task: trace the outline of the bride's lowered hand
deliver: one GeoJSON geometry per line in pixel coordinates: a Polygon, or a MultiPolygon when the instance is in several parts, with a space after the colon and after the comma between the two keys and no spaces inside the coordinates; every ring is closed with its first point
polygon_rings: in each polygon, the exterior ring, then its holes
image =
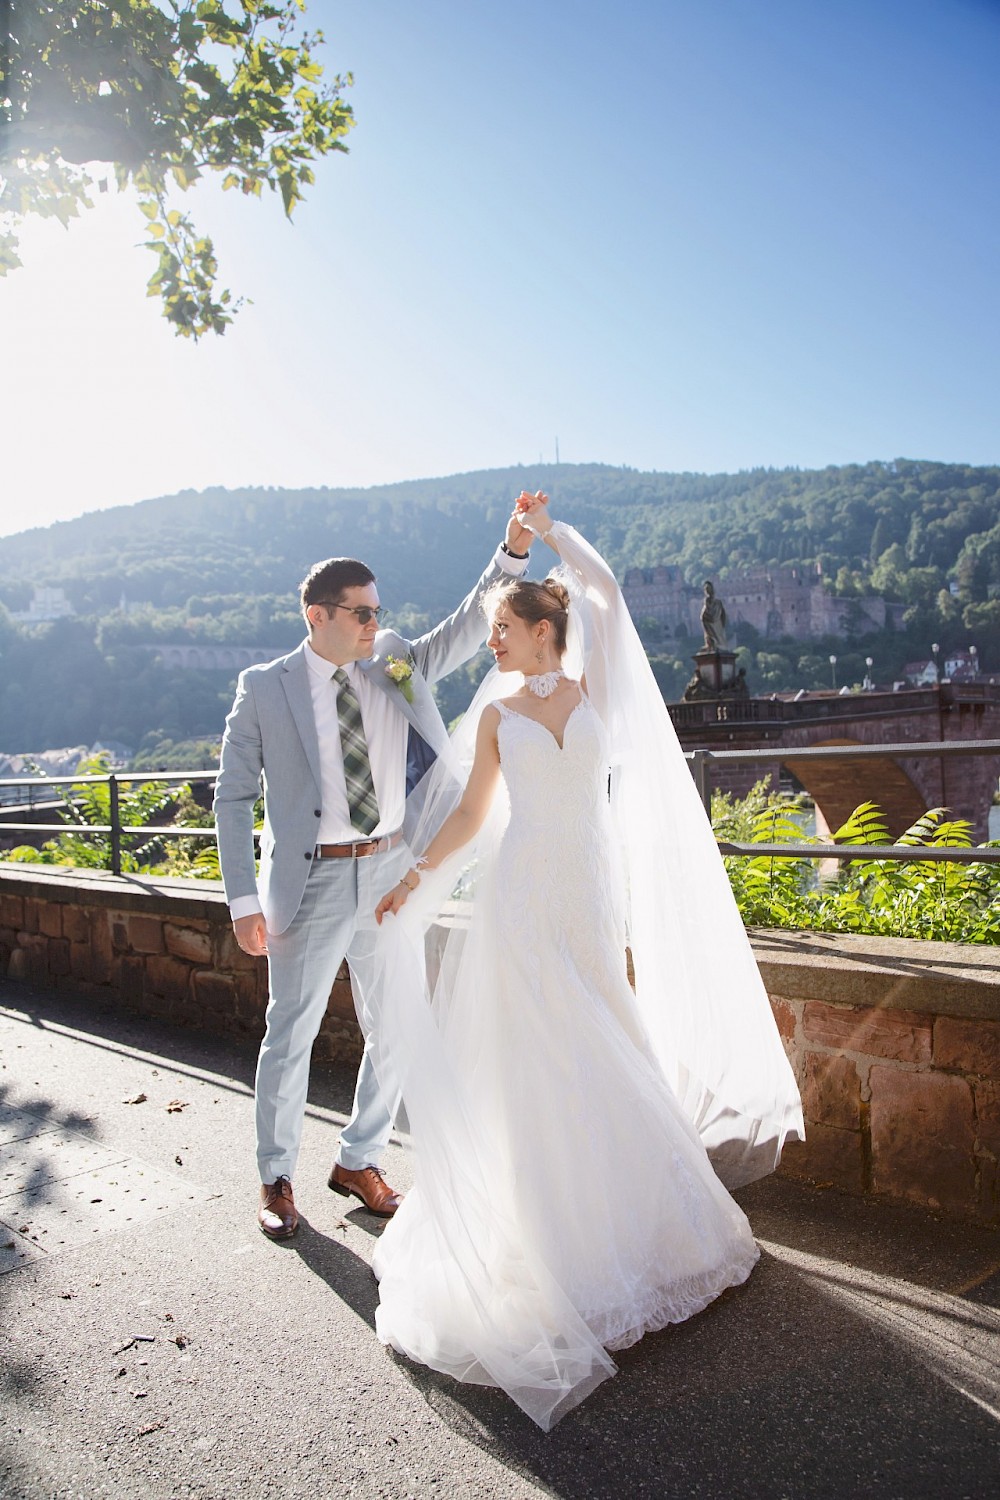
{"type": "Polygon", "coordinates": [[[381,925],[383,917],[388,914],[397,914],[420,882],[420,871],[413,866],[402,879],[384,895],[375,910],[376,924],[381,925]]]}

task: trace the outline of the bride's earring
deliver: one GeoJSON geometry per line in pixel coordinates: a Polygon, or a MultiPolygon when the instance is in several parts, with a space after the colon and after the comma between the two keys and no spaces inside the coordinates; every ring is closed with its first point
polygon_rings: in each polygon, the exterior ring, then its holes
{"type": "Polygon", "coordinates": [[[535,654],[535,658],[538,663],[541,664],[543,659],[543,653],[540,647],[535,654]]]}

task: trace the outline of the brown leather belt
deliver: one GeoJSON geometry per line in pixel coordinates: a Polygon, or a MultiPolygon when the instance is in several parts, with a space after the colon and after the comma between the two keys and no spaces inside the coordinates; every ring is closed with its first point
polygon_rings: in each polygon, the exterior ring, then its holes
{"type": "Polygon", "coordinates": [[[390,835],[348,843],[316,845],[314,855],[315,859],[364,857],[387,851],[397,846],[402,839],[402,832],[398,831],[390,835]]]}

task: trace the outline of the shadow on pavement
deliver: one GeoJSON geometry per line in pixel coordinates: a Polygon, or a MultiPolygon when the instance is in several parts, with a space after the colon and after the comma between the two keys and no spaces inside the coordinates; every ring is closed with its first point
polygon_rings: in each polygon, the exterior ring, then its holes
{"type": "Polygon", "coordinates": [[[962,1362],[944,1375],[929,1368],[920,1348],[825,1294],[809,1277],[766,1254],[750,1282],[685,1325],[652,1335],[618,1357],[620,1371],[548,1434],[542,1433],[499,1392],[462,1386],[392,1355],[397,1365],[449,1427],[525,1478],[565,1497],[604,1496],[807,1497],[811,1500],[836,1500],[862,1493],[930,1500],[949,1494],[976,1499],[995,1496],[998,1412],[962,1387],[962,1362]]]}

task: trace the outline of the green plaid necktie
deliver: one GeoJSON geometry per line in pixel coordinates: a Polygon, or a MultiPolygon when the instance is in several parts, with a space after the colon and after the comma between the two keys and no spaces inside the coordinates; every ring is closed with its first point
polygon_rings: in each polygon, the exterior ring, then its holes
{"type": "Polygon", "coordinates": [[[332,676],[337,685],[338,697],[337,705],[347,794],[352,827],[364,835],[370,834],[378,824],[380,818],[359,702],[347,673],[343,668],[338,668],[332,676]]]}

